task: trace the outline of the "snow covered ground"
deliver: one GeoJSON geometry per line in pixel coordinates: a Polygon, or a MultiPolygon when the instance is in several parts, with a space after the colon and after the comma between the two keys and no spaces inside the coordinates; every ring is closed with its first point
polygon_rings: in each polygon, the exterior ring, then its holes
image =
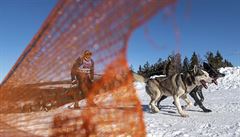
{"type": "MultiPolygon", "coordinates": [[[[180,117],[175,107],[172,103],[172,97],[168,98],[161,103],[162,107],[161,111],[155,114],[149,113],[148,104],[150,99],[145,90],[145,84],[138,82],[134,83],[137,90],[137,93],[140,99],[144,113],[144,119],[146,127],[147,135],[149,137],[155,136],[156,137],[240,137],[240,67],[233,68],[223,68],[219,71],[227,75],[223,78],[218,79],[219,86],[213,84],[209,86],[209,90],[204,90],[203,93],[205,97],[204,105],[208,108],[214,112],[209,113],[205,113],[198,107],[193,106],[187,110],[189,117],[185,118],[180,117]]],[[[51,134],[51,127],[52,119],[54,115],[64,111],[69,104],[48,112],[44,112],[16,114],[0,115],[0,120],[7,123],[5,124],[13,125],[18,129],[22,131],[26,131],[32,134],[46,137],[51,134]],[[24,122],[26,118],[29,121],[24,122]]],[[[16,132],[12,128],[5,125],[1,125],[1,122],[0,123],[0,136],[5,133],[9,133],[16,132]]],[[[82,111],[76,110],[76,116],[82,111]]],[[[82,105],[84,105],[84,101],[81,101],[82,105]]]]}
{"type": "MultiPolygon", "coordinates": [[[[172,103],[173,100],[171,96],[165,100],[161,103],[162,108],[160,112],[153,114],[149,112],[148,105],[150,98],[145,91],[145,84],[138,82],[134,83],[137,90],[137,93],[141,101],[144,112],[144,120],[146,125],[148,137],[154,136],[159,137],[219,137],[217,136],[226,137],[240,137],[240,67],[233,68],[223,68],[219,71],[227,75],[223,78],[218,79],[219,86],[213,84],[209,86],[209,89],[202,91],[205,97],[204,104],[207,108],[211,109],[214,112],[208,113],[204,113],[198,106],[194,106],[186,110],[190,116],[186,118],[182,118],[178,113],[175,107],[172,103]]],[[[184,104],[183,100],[181,103],[184,104]]]]}

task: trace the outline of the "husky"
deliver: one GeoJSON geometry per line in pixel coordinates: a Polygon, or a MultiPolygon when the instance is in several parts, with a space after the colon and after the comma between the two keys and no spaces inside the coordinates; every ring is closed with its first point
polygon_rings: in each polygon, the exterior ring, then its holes
{"type": "MultiPolygon", "coordinates": [[[[202,91],[203,87],[201,86],[199,86],[195,88],[190,94],[190,95],[195,101],[194,105],[197,106],[197,105],[205,112],[211,112],[211,110],[206,108],[202,103],[204,101],[204,97],[202,91]],[[198,97],[199,95],[200,99],[198,97]]],[[[225,76],[225,74],[219,72],[218,70],[214,69],[212,65],[204,62],[203,65],[204,70],[207,72],[208,72],[210,77],[213,78],[213,82],[216,86],[217,84],[218,86],[217,79],[225,76]]]]}
{"type": "Polygon", "coordinates": [[[202,85],[203,87],[207,88],[207,83],[212,83],[213,79],[211,78],[207,72],[201,69],[196,66],[194,66],[193,70],[190,70],[183,73],[179,73],[169,76],[165,78],[161,78],[157,77],[158,78],[148,79],[146,82],[146,91],[149,96],[150,96],[151,100],[149,104],[149,106],[150,110],[154,113],[156,113],[160,111],[156,104],[161,98],[163,96],[173,96],[173,98],[179,114],[183,117],[187,117],[188,115],[182,108],[179,100],[180,98],[184,100],[187,104],[185,108],[192,106],[192,102],[189,99],[187,95],[189,93],[195,88],[202,85]]]}
{"type": "MultiPolygon", "coordinates": [[[[199,86],[197,86],[189,93],[190,95],[194,100],[195,101],[194,106],[198,106],[197,105],[204,111],[202,112],[211,112],[213,111],[207,108],[203,105],[204,97],[202,92],[203,86],[201,85],[199,86]],[[199,98],[200,96],[200,100],[199,98]]],[[[218,70],[214,69],[212,65],[208,63],[204,62],[203,64],[203,68],[207,73],[208,71],[209,76],[213,79],[212,83],[215,83],[213,84],[218,85],[217,80],[217,79],[225,76],[225,74],[219,72],[218,70]]],[[[159,100],[157,104],[158,108],[160,106],[160,102],[166,98],[168,97],[166,96],[162,96],[160,100],[159,100]]],[[[174,102],[173,103],[174,105],[174,102]]]]}

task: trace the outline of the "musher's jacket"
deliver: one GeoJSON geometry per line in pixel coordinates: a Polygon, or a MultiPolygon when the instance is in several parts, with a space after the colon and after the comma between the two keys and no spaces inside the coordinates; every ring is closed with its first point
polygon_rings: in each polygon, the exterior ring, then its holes
{"type": "Polygon", "coordinates": [[[89,74],[91,80],[95,79],[94,78],[94,62],[91,58],[89,61],[86,61],[83,57],[79,57],[74,63],[72,68],[72,72],[77,73],[79,70],[82,74],[83,73],[89,74]]]}

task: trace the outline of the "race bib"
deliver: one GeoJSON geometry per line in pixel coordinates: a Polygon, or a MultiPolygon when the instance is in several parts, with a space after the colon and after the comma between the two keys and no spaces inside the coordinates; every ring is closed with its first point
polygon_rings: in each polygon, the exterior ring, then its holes
{"type": "Polygon", "coordinates": [[[90,69],[86,68],[81,68],[80,71],[82,73],[90,73],[90,69]]]}

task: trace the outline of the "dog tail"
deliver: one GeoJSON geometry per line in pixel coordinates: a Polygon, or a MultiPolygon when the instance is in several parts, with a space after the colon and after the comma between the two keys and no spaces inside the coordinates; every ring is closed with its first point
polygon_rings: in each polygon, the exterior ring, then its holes
{"type": "Polygon", "coordinates": [[[135,82],[139,82],[146,83],[146,82],[148,79],[149,78],[145,78],[145,77],[134,72],[131,74],[133,74],[133,78],[135,82]]]}

